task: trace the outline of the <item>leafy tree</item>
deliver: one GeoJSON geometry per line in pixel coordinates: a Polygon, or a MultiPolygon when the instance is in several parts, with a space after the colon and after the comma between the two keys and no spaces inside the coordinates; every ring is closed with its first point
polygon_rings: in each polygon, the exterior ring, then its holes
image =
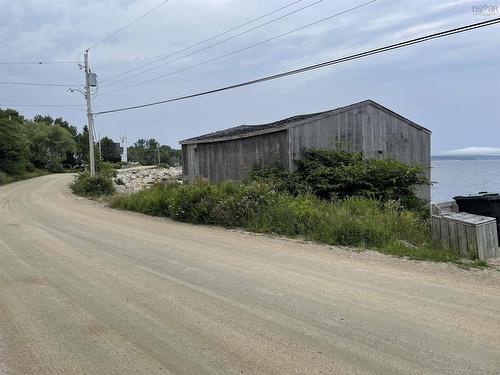
{"type": "MultiPolygon", "coordinates": [[[[59,126],[64,129],[68,131],[75,142],[77,141],[78,131],[76,127],[71,125],[68,121],[64,120],[61,117],[54,119],[49,115],[44,116],[42,115],[37,115],[33,117],[33,122],[38,124],[55,125],[59,126]]],[[[67,151],[62,161],[63,167],[73,167],[78,165],[79,161],[77,156],[73,150],[67,151]]],[[[44,164],[42,162],[37,164],[44,164]]]]}
{"type": "Polygon", "coordinates": [[[75,157],[76,161],[76,165],[84,165],[89,163],[89,140],[88,127],[84,125],[83,131],[75,136],[76,150],[75,157]]]}
{"type": "MultiPolygon", "coordinates": [[[[52,172],[61,171],[65,168],[71,168],[88,164],[89,158],[88,130],[86,125],[81,133],[67,121],[60,117],[54,119],[49,115],[35,115],[31,121],[27,120],[16,111],[11,109],[0,110],[0,172],[21,175],[26,171],[32,171],[36,168],[48,170],[52,172]]],[[[157,164],[159,149],[162,163],[169,164],[176,164],[181,151],[172,149],[168,146],[162,146],[154,139],[140,139],[129,150],[130,160],[139,162],[143,164],[157,164]]],[[[120,160],[120,150],[111,138],[105,137],[101,141],[102,156],[103,161],[116,162],[120,160]]],[[[96,163],[100,162],[98,157],[96,163]]]]}
{"type": "Polygon", "coordinates": [[[272,183],[279,190],[294,195],[312,193],[321,199],[343,199],[351,196],[375,199],[385,202],[391,200],[396,200],[408,208],[420,208],[422,202],[416,197],[415,192],[418,185],[429,183],[425,177],[423,166],[410,166],[396,160],[384,159],[364,159],[361,153],[352,153],[336,150],[309,149],[297,163],[297,168],[293,173],[278,167],[267,169],[256,169],[251,172],[249,179],[272,183]]]}
{"type": "Polygon", "coordinates": [[[181,151],[179,150],[174,149],[167,145],[163,145],[161,146],[160,147],[160,152],[161,162],[171,166],[178,165],[179,165],[181,160],[180,159],[181,151]]]}
{"type": "Polygon", "coordinates": [[[30,141],[31,157],[31,161],[37,168],[45,168],[52,172],[58,172],[63,170],[63,161],[66,159],[67,153],[74,153],[76,149],[75,142],[69,131],[58,125],[50,125],[42,121],[37,123],[35,122],[27,123],[25,127],[25,133],[30,141]]]}
{"type": "Polygon", "coordinates": [[[180,150],[176,150],[166,145],[160,145],[160,143],[154,139],[140,139],[135,142],[134,146],[128,147],[128,157],[129,161],[137,162],[144,165],[158,164],[158,146],[160,153],[160,160],[162,164],[172,165],[176,165],[180,159],[180,150]]]}
{"type": "Polygon", "coordinates": [[[10,109],[4,110],[0,110],[0,171],[10,174],[20,175],[24,173],[29,156],[29,148],[27,140],[24,135],[23,130],[23,126],[24,118],[17,113],[19,112],[10,109]]]}
{"type": "Polygon", "coordinates": [[[44,123],[48,125],[52,125],[54,122],[53,118],[49,115],[44,116],[40,115],[36,115],[33,119],[33,122],[38,123],[44,123]]]}
{"type": "Polygon", "coordinates": [[[19,114],[17,110],[11,109],[6,109],[4,110],[0,109],[0,119],[7,119],[21,125],[23,124],[25,120],[23,116],[19,114]]]}
{"type": "Polygon", "coordinates": [[[107,137],[105,137],[101,139],[101,156],[103,161],[114,162],[118,162],[121,160],[121,156],[120,149],[115,142],[111,139],[107,137]]]}
{"type": "Polygon", "coordinates": [[[150,164],[157,164],[158,162],[158,149],[160,144],[154,139],[150,139],[146,141],[146,148],[144,156],[147,163],[150,164]]]}
{"type": "Polygon", "coordinates": [[[71,125],[66,121],[61,118],[56,118],[53,123],[54,125],[58,125],[65,129],[75,138],[78,133],[78,131],[76,127],[71,125]]]}

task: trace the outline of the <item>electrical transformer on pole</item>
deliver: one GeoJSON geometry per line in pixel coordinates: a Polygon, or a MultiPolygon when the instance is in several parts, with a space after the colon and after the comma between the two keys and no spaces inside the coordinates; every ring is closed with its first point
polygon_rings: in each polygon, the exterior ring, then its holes
{"type": "Polygon", "coordinates": [[[97,75],[90,70],[88,60],[88,48],[84,55],[84,65],[79,64],[80,68],[84,69],[85,75],[85,87],[84,91],[76,88],[70,88],[68,92],[78,92],[82,94],[86,100],[87,110],[88,127],[89,141],[89,151],[90,171],[91,177],[95,177],[96,171],[95,163],[94,144],[94,130],[93,115],[91,105],[91,87],[97,88],[97,75]]]}

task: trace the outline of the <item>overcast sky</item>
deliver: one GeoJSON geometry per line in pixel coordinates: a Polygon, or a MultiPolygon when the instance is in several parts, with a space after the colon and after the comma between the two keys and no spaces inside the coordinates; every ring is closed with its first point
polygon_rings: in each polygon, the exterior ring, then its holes
{"type": "MultiPolygon", "coordinates": [[[[106,79],[179,50],[294,2],[290,0],[172,0],[118,34],[90,50],[91,66],[100,81],[100,92],[94,99],[94,111],[150,102],[235,83],[443,30],[500,16],[475,14],[472,7],[483,3],[467,1],[428,0],[398,1],[380,0],[348,13],[228,57],[148,83],[111,93],[106,92],[171,73],[251,45],[361,4],[366,1],[325,0],[296,13],[213,47],[184,58],[179,57],[311,4],[317,0],[302,0],[283,10],[209,42],[143,68],[147,69],[177,58],[175,62],[106,87],[106,79]]],[[[189,100],[139,110],[96,116],[97,133],[115,138],[126,133],[130,144],[138,138],[154,138],[177,148],[179,140],[240,124],[259,124],[298,114],[323,111],[370,98],[433,131],[432,150],[434,154],[462,148],[485,147],[499,151],[500,142],[500,24],[490,27],[270,82],[189,100]]],[[[163,1],[129,0],[58,0],[0,0],[0,61],[82,60],[81,51],[122,27],[163,1]]],[[[77,93],[67,93],[65,87],[40,87],[0,85],[0,105],[17,109],[28,118],[40,113],[65,118],[81,129],[87,120],[83,108],[21,106],[21,104],[83,104],[83,97],[77,93]]],[[[62,65],[0,65],[0,81],[43,82],[82,85],[85,76],[75,63],[62,65]]],[[[495,1],[487,4],[499,6],[495,1]]],[[[138,69],[128,75],[143,71],[138,69]]]]}

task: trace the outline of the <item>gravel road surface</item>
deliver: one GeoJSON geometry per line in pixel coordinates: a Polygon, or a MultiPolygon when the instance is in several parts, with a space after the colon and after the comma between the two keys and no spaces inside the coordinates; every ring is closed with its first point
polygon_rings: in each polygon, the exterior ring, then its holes
{"type": "Polygon", "coordinates": [[[51,175],[0,187],[0,375],[53,374],[461,374],[500,374],[500,272],[495,269],[467,271],[448,264],[420,263],[386,256],[370,251],[359,253],[350,250],[214,228],[177,223],[170,220],[111,210],[91,201],[73,196],[67,187],[72,177],[68,175],[51,175]]]}

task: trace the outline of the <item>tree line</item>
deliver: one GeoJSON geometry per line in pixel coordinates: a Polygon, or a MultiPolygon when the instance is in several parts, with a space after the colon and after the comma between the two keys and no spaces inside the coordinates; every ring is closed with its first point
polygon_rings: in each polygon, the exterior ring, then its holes
{"type": "Polygon", "coordinates": [[[88,134],[79,133],[76,128],[61,118],[53,119],[49,116],[36,115],[31,121],[12,109],[0,110],[0,172],[12,175],[21,175],[27,172],[32,172],[36,169],[45,169],[51,172],[61,172],[66,167],[82,164],[88,156],[88,134]]]}
{"type": "Polygon", "coordinates": [[[137,162],[143,165],[149,165],[161,163],[170,166],[180,165],[181,161],[181,151],[177,149],[174,149],[167,145],[160,145],[160,143],[154,139],[140,139],[134,143],[134,146],[128,147],[128,160],[131,161],[137,162]]]}
{"type": "MultiPolygon", "coordinates": [[[[180,165],[180,159],[181,151],[174,149],[167,145],[161,145],[156,139],[139,139],[133,144],[135,145],[127,147],[128,161],[138,163],[142,165],[152,165],[160,163],[163,165],[172,166],[180,165]]],[[[103,137],[96,145],[96,152],[98,156],[100,155],[101,160],[113,163],[116,163],[121,161],[122,150],[119,143],[108,137],[103,137]]]]}
{"type": "MultiPolygon", "coordinates": [[[[62,118],[53,118],[49,116],[36,115],[33,119],[27,119],[17,111],[12,109],[0,109],[0,172],[9,175],[21,176],[39,169],[51,172],[61,172],[67,169],[83,168],[88,165],[89,155],[88,130],[86,126],[80,131],[62,118]]],[[[180,162],[180,151],[164,145],[160,145],[155,139],[139,139],[134,145],[128,148],[128,161],[143,164],[158,164],[158,149],[159,151],[161,164],[176,165],[180,162]]],[[[96,157],[98,161],[117,162],[121,160],[121,150],[118,143],[107,137],[100,139],[100,145],[96,143],[96,157]]]]}

